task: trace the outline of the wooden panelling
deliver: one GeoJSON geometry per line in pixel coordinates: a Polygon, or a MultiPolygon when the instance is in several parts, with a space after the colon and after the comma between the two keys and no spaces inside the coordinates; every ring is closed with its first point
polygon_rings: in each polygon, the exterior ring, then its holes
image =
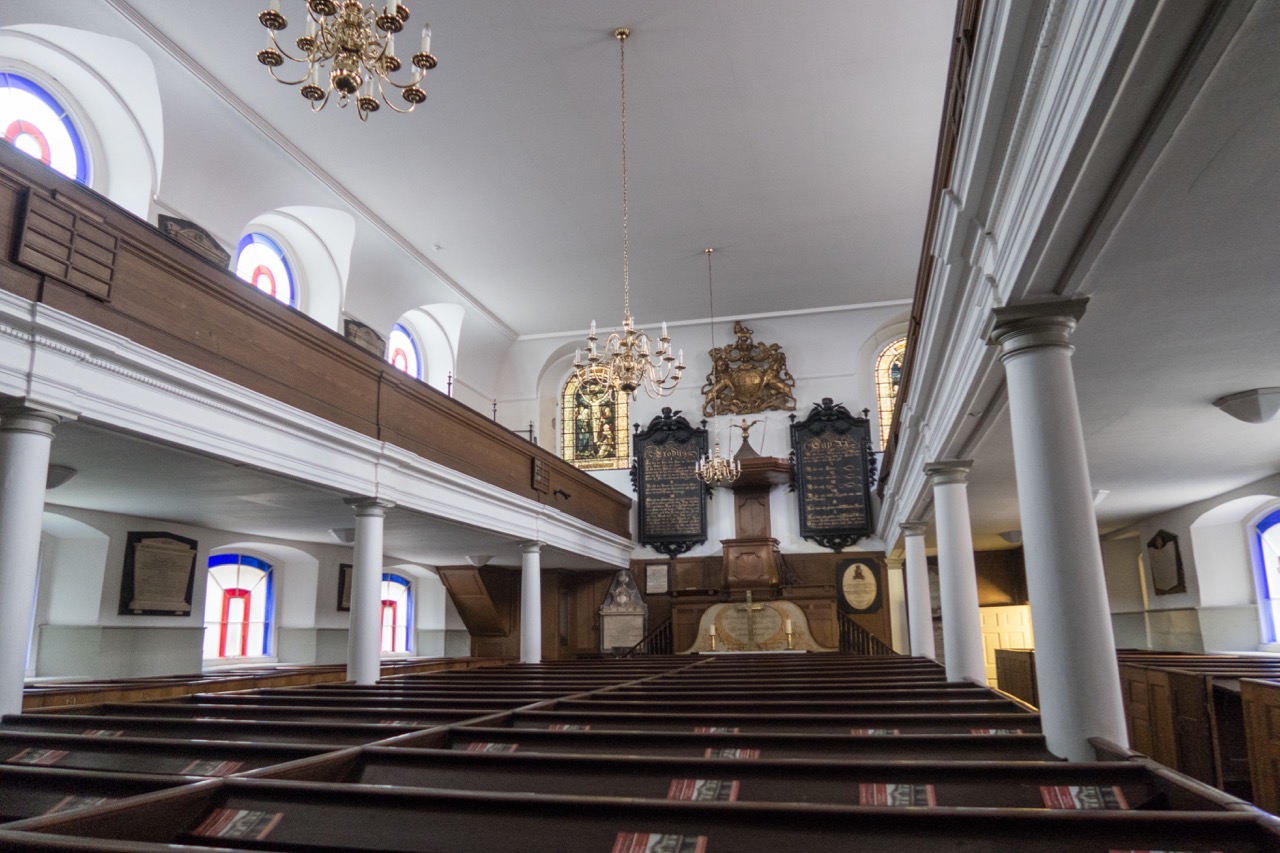
{"type": "Polygon", "coordinates": [[[1280,811],[1280,683],[1247,679],[1240,682],[1254,803],[1265,810],[1275,813],[1280,811]]]}
{"type": "Polygon", "coordinates": [[[367,436],[381,439],[522,497],[538,501],[615,534],[628,537],[631,499],[456,401],[400,373],[331,330],[186,251],[146,223],[7,146],[0,146],[0,236],[13,254],[0,259],[0,289],[41,302],[207,372],[367,436]],[[544,490],[534,490],[533,460],[541,462],[544,490]]]}
{"type": "Polygon", "coordinates": [[[1034,651],[1027,649],[995,649],[995,655],[997,674],[997,685],[999,689],[1022,700],[1035,707],[1039,707],[1038,690],[1036,679],[1034,651]]]}
{"type": "Polygon", "coordinates": [[[508,636],[513,631],[510,586],[510,580],[502,575],[515,574],[505,570],[482,569],[474,567],[438,567],[438,573],[470,634],[474,637],[492,638],[508,636]],[[498,587],[496,600],[490,585],[498,587]],[[482,572],[487,573],[488,577],[482,576],[482,572]]]}
{"type": "Polygon", "coordinates": [[[22,228],[19,233],[15,256],[16,262],[36,272],[50,276],[90,295],[105,300],[110,298],[118,250],[118,240],[112,232],[100,226],[101,218],[75,205],[64,203],[51,195],[32,188],[28,190],[22,228]]]}

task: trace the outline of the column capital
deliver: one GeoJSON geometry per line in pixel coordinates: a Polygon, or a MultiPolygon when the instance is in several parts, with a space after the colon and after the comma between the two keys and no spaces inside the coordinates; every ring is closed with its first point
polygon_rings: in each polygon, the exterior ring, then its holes
{"type": "Polygon", "coordinates": [[[0,432],[28,432],[52,438],[54,429],[63,419],[63,415],[48,410],[24,405],[20,401],[0,406],[0,432]]]}
{"type": "Polygon", "coordinates": [[[906,522],[899,525],[901,532],[904,537],[919,536],[924,537],[928,526],[926,522],[906,522]]]}
{"type": "Polygon", "coordinates": [[[974,464],[974,460],[948,460],[926,463],[924,467],[924,474],[932,479],[933,485],[941,485],[966,482],[968,474],[974,464]]]}
{"type": "Polygon", "coordinates": [[[887,556],[885,558],[886,569],[890,571],[902,571],[905,566],[905,557],[887,556]]]}
{"type": "Polygon", "coordinates": [[[1069,347],[1071,336],[1088,303],[1088,296],[1076,298],[1024,303],[994,308],[985,325],[983,335],[987,344],[1001,346],[1001,359],[1025,350],[1042,347],[1069,347]]]}
{"type": "Polygon", "coordinates": [[[536,540],[521,542],[519,545],[521,552],[527,554],[538,554],[545,543],[536,540]]]}
{"type": "Polygon", "coordinates": [[[376,498],[357,496],[344,498],[343,502],[354,509],[356,517],[385,517],[385,511],[397,505],[392,501],[376,498]]]}

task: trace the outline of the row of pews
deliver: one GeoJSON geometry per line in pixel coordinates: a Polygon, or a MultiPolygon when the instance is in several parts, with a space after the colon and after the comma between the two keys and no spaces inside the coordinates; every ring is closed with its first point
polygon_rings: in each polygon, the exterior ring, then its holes
{"type": "MultiPolygon", "coordinates": [[[[152,701],[182,697],[196,692],[245,689],[260,685],[293,686],[343,681],[346,677],[346,665],[286,664],[272,664],[260,666],[233,666],[201,673],[127,678],[106,680],[80,679],[45,679],[27,684],[24,689],[23,711],[95,704],[108,701],[125,702],[152,701]]],[[[470,658],[407,658],[382,662],[382,676],[471,668],[495,664],[502,661],[470,658]]]]}
{"type": "Polygon", "coordinates": [[[913,658],[791,654],[737,654],[518,665],[387,677],[369,688],[342,683],[204,693],[149,703],[105,702],[91,710],[6,716],[0,730],[0,850],[11,851],[486,851],[664,853],[776,850],[835,851],[1072,851],[1280,851],[1280,820],[1122,747],[1097,741],[1098,762],[1059,761],[1047,749],[1036,712],[1023,702],[979,685],[949,682],[936,662],[913,658]]]}
{"type": "MultiPolygon", "coordinates": [[[[1169,767],[1273,811],[1280,811],[1280,658],[1255,656],[1121,650],[1117,655],[1131,746],[1169,767]]],[[[997,650],[997,680],[1002,689],[1034,705],[1034,653],[1028,650],[997,650]]]]}

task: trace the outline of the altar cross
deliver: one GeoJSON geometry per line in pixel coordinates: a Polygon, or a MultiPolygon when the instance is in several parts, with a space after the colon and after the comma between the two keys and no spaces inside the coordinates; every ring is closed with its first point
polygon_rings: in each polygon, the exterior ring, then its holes
{"type": "Polygon", "coordinates": [[[757,604],[753,604],[752,594],[752,590],[747,590],[745,604],[735,605],[734,610],[746,611],[747,625],[747,646],[750,650],[753,646],[759,649],[754,636],[755,618],[756,612],[764,609],[765,605],[757,604]]]}

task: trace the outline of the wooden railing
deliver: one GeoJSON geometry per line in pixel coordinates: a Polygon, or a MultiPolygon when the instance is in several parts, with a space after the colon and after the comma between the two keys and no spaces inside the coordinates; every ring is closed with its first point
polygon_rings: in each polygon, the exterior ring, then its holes
{"type": "Polygon", "coordinates": [[[840,630],[839,647],[841,652],[858,655],[892,655],[896,654],[892,647],[885,643],[844,613],[839,613],[840,630]]]}
{"type": "Polygon", "coordinates": [[[639,642],[625,653],[622,657],[633,657],[641,655],[666,655],[673,654],[673,620],[669,618],[652,630],[639,642]]]}
{"type": "Polygon", "coordinates": [[[514,494],[545,504],[622,537],[630,535],[630,498],[430,386],[405,375],[318,322],[247,285],[229,272],[178,244],[147,223],[8,145],[0,145],[0,247],[0,281],[1,289],[68,314],[206,372],[366,436],[389,443],[514,494]]]}

